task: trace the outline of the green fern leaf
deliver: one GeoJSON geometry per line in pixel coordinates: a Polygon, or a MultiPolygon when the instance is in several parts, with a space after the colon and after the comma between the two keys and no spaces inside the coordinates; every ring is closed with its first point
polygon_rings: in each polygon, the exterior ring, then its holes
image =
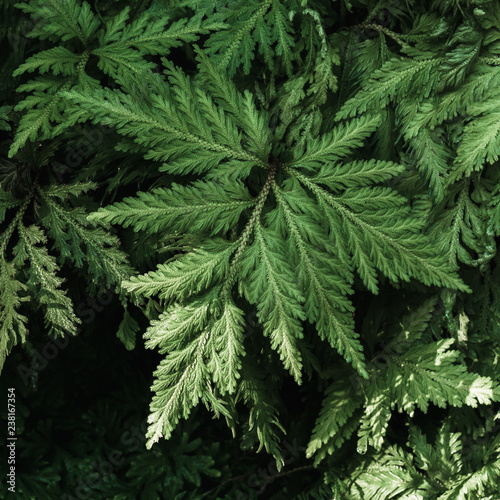
{"type": "Polygon", "coordinates": [[[0,130],[7,131],[11,130],[11,127],[8,122],[8,114],[11,110],[11,106],[0,106],[0,130]]]}
{"type": "Polygon", "coordinates": [[[279,236],[268,229],[264,229],[261,224],[256,226],[255,233],[255,242],[246,249],[241,262],[241,267],[252,271],[248,279],[241,271],[241,278],[245,279],[243,290],[245,296],[250,303],[257,305],[259,319],[264,329],[264,334],[270,338],[272,348],[277,350],[284,365],[300,384],[301,378],[301,370],[302,366],[300,351],[297,344],[303,337],[301,322],[305,317],[302,305],[305,299],[298,289],[292,269],[287,261],[284,243],[279,236]]]}
{"type": "Polygon", "coordinates": [[[130,313],[126,308],[124,312],[123,318],[118,328],[117,335],[118,338],[123,344],[127,350],[133,350],[135,346],[136,342],[136,334],[139,332],[140,328],[139,324],[130,313]]]}
{"type": "Polygon", "coordinates": [[[494,94],[483,102],[474,104],[469,107],[469,112],[478,118],[472,118],[470,122],[465,126],[460,144],[457,150],[457,156],[455,160],[455,167],[451,178],[455,181],[460,179],[464,176],[469,176],[475,171],[480,171],[483,167],[485,161],[491,164],[495,162],[498,158],[500,153],[499,126],[500,112],[497,105],[498,100],[494,94]]]}
{"type": "Polygon", "coordinates": [[[93,50],[92,54],[99,57],[99,68],[105,73],[118,80],[128,87],[132,87],[131,82],[141,84],[144,78],[156,66],[144,58],[145,54],[161,54],[165,56],[173,48],[198,39],[200,35],[208,34],[211,30],[221,30],[225,28],[225,24],[217,21],[217,16],[213,16],[208,20],[202,20],[200,15],[188,19],[181,19],[169,25],[169,17],[154,17],[147,11],[127,25],[130,13],[130,7],[126,7],[118,15],[114,16],[106,23],[106,27],[99,37],[99,47],[93,50]]]}
{"type": "Polygon", "coordinates": [[[77,64],[80,60],[80,57],[64,47],[59,46],[40,52],[26,60],[13,74],[13,76],[17,76],[27,71],[31,72],[38,70],[41,74],[50,71],[55,75],[71,76],[75,73],[77,64]]]}
{"type": "Polygon", "coordinates": [[[78,267],[82,267],[85,261],[88,265],[88,269],[95,282],[102,282],[107,286],[119,283],[130,275],[132,270],[128,264],[126,255],[116,248],[118,244],[118,239],[101,228],[94,226],[87,221],[87,213],[80,207],[69,209],[55,200],[55,198],[63,198],[94,188],[94,183],[78,183],[74,185],[59,187],[55,187],[44,190],[40,189],[39,193],[42,199],[41,210],[41,224],[45,226],[49,236],[53,238],[62,260],[69,259],[78,267]]]}
{"type": "Polygon", "coordinates": [[[316,464],[327,454],[318,453],[322,446],[328,443],[329,445],[328,453],[332,453],[336,449],[340,448],[343,443],[358,426],[360,422],[356,421],[354,429],[348,429],[346,425],[355,412],[362,404],[362,400],[356,392],[357,386],[353,383],[346,383],[344,380],[340,379],[329,384],[326,391],[321,410],[319,414],[309,442],[306,451],[306,456],[310,458],[317,453],[316,464]]]}
{"type": "Polygon", "coordinates": [[[72,301],[60,287],[63,281],[55,273],[59,269],[53,256],[49,255],[46,248],[37,245],[46,243],[46,237],[40,228],[34,225],[27,227],[19,225],[20,240],[16,247],[16,254],[26,256],[30,262],[30,277],[27,283],[28,288],[38,297],[39,303],[43,305],[45,310],[45,319],[50,332],[63,337],[65,333],[76,334],[76,325],[81,322],[74,312],[72,301]]]}
{"type": "Polygon", "coordinates": [[[167,301],[175,300],[180,301],[209,288],[214,283],[219,282],[229,275],[229,262],[231,254],[236,250],[236,243],[231,244],[222,239],[215,238],[206,242],[202,247],[181,256],[167,264],[160,264],[156,270],[141,276],[132,276],[129,281],[124,281],[123,285],[127,291],[147,297],[155,295],[167,301]]]}
{"type": "Polygon", "coordinates": [[[128,198],[109,207],[103,208],[88,217],[92,220],[99,220],[111,223],[119,223],[126,227],[133,225],[135,231],[148,230],[152,232],[158,232],[168,227],[171,230],[181,232],[207,232],[211,234],[226,232],[234,226],[244,210],[254,205],[254,201],[242,183],[238,182],[231,185],[224,183],[198,181],[189,186],[184,186],[177,184],[173,184],[171,189],[158,188],[149,193],[138,193],[138,198],[128,198]]]}
{"type": "Polygon", "coordinates": [[[80,2],[76,0],[33,0],[28,4],[23,2],[17,5],[24,13],[29,13],[35,22],[35,26],[31,33],[31,37],[38,37],[42,39],[55,35],[59,37],[64,41],[76,38],[83,44],[86,45],[99,26],[99,20],[92,12],[90,6],[86,1],[80,2]]]}
{"type": "Polygon", "coordinates": [[[366,112],[373,112],[386,108],[391,101],[401,96],[418,95],[414,90],[425,86],[427,95],[439,84],[439,73],[434,69],[444,62],[442,58],[424,59],[420,60],[397,58],[393,58],[386,62],[380,69],[375,71],[365,83],[360,91],[353,97],[346,102],[334,119],[338,120],[345,119],[366,112]]]}
{"type": "Polygon", "coordinates": [[[2,257],[0,261],[0,371],[2,370],[6,357],[13,346],[17,344],[19,340],[24,343],[28,332],[26,327],[28,320],[25,316],[19,313],[18,310],[22,303],[29,300],[29,297],[20,294],[27,291],[27,287],[16,279],[16,270],[13,264],[8,262],[2,257]]]}
{"type": "MultiPolygon", "coordinates": [[[[149,426],[147,434],[149,449],[162,435],[168,439],[180,417],[187,418],[192,408],[201,400],[215,411],[230,416],[220,400],[215,396],[211,388],[207,390],[211,373],[210,368],[216,371],[218,367],[205,362],[206,353],[215,351],[220,356],[218,365],[224,361],[224,351],[227,346],[216,341],[214,333],[222,334],[226,342],[231,342],[230,350],[225,353],[233,356],[231,366],[225,367],[223,378],[220,371],[212,374],[222,395],[229,386],[232,393],[235,387],[235,381],[238,376],[238,357],[241,353],[241,338],[243,329],[242,316],[237,307],[232,303],[221,305],[215,301],[211,304],[201,299],[186,307],[175,306],[157,321],[153,321],[145,336],[148,341],[145,345],[150,348],[160,345],[160,352],[170,352],[160,363],[155,373],[155,381],[152,387],[155,393],[150,406],[149,426]],[[193,331],[202,331],[200,336],[193,336],[193,331]]],[[[208,296],[215,299],[217,295],[213,293],[208,296]]]]}

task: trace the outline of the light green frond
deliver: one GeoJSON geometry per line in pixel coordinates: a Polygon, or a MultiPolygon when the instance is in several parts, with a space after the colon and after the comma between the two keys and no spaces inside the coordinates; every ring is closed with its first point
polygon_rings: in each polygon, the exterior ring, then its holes
{"type": "Polygon", "coordinates": [[[239,357],[243,355],[242,344],[243,320],[242,312],[232,303],[226,303],[222,306],[216,301],[217,289],[203,298],[194,301],[186,307],[175,305],[162,315],[158,321],[154,321],[144,336],[147,340],[146,347],[153,348],[160,345],[160,352],[167,354],[156,369],[152,389],[155,393],[150,404],[149,427],[147,433],[147,447],[150,448],[162,436],[168,439],[180,418],[186,419],[200,400],[212,408],[217,414],[221,413],[230,418],[228,411],[214,393],[209,380],[214,377],[220,391],[224,393],[229,389],[232,393],[236,388],[236,381],[239,377],[239,357]],[[210,353],[214,354],[214,349],[218,356],[207,363],[206,358],[210,353]],[[226,342],[230,344],[228,351],[224,352],[227,347],[226,342]]]}
{"type": "Polygon", "coordinates": [[[16,278],[16,270],[13,264],[5,261],[2,255],[0,259],[0,372],[2,370],[6,357],[14,345],[19,342],[25,342],[28,331],[26,327],[29,319],[18,311],[22,303],[28,301],[29,297],[23,294],[27,291],[27,287],[16,278]]]}
{"type": "Polygon", "coordinates": [[[364,413],[361,419],[361,424],[358,430],[358,438],[357,449],[364,451],[370,446],[380,452],[384,443],[384,438],[387,432],[392,414],[390,400],[385,393],[389,393],[389,388],[382,389],[382,388],[373,389],[373,382],[370,386],[376,393],[376,397],[370,399],[364,408],[364,413]]]}
{"type": "Polygon", "coordinates": [[[168,301],[176,299],[180,301],[204,290],[209,288],[212,284],[221,281],[228,275],[230,255],[236,250],[236,244],[219,238],[215,238],[204,243],[202,247],[181,256],[166,264],[160,264],[156,270],[141,276],[132,276],[129,281],[125,281],[123,285],[127,291],[147,297],[156,295],[160,298],[168,301]]]}
{"type": "Polygon", "coordinates": [[[235,393],[241,376],[241,359],[245,353],[243,345],[244,318],[243,311],[237,307],[231,298],[225,301],[220,318],[216,320],[210,330],[210,335],[207,348],[209,352],[210,358],[207,364],[208,369],[212,375],[212,379],[222,395],[235,393]]]}
{"type": "Polygon", "coordinates": [[[193,335],[193,332],[201,331],[207,326],[211,309],[210,301],[198,299],[199,300],[193,300],[188,304],[184,306],[177,304],[170,306],[157,320],[153,320],[144,335],[146,342],[146,347],[152,349],[159,347],[161,354],[175,350],[180,341],[184,346],[193,335]]]}
{"type": "MultiPolygon", "coordinates": [[[[362,398],[356,393],[358,386],[359,376],[355,375],[351,380],[346,381],[342,379],[332,382],[328,385],[322,404],[322,408],[316,420],[316,423],[306,450],[306,456],[311,457],[314,455],[318,455],[315,463],[318,463],[327,453],[318,453],[322,447],[327,444],[329,445],[328,453],[330,454],[341,446],[345,440],[349,437],[350,433],[345,431],[349,424],[349,420],[353,416],[355,411],[362,405],[362,398]]],[[[355,422],[355,429],[359,424],[359,422],[355,422]]]]}
{"type": "Polygon", "coordinates": [[[356,474],[355,479],[349,486],[349,498],[353,500],[362,500],[367,497],[374,500],[387,500],[391,499],[406,500],[423,500],[430,497],[431,486],[426,479],[419,474],[411,460],[411,456],[397,446],[391,446],[384,454],[376,456],[373,461],[369,462],[366,468],[360,467],[359,474],[356,474]]]}
{"type": "Polygon", "coordinates": [[[45,246],[39,246],[40,243],[44,244],[46,240],[44,233],[36,226],[25,227],[19,224],[19,231],[20,239],[18,245],[22,246],[17,250],[28,257],[30,265],[30,277],[27,285],[38,298],[39,303],[43,305],[45,312],[45,319],[50,332],[56,335],[75,334],[77,324],[81,322],[74,312],[72,301],[60,287],[63,281],[55,273],[59,270],[54,257],[49,254],[45,246]]]}

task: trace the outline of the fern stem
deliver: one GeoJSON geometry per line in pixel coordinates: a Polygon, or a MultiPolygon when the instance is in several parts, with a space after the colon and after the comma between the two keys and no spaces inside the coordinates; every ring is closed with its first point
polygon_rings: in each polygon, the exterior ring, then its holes
{"type": "Polygon", "coordinates": [[[480,57],[479,56],[478,61],[488,64],[493,65],[500,65],[500,57],[489,57],[483,56],[485,57],[480,57]]]}
{"type": "Polygon", "coordinates": [[[84,69],[90,57],[91,53],[92,52],[88,49],[81,54],[81,58],[76,67],[76,76],[78,76],[80,72],[84,69]]]}
{"type": "Polygon", "coordinates": [[[265,183],[258,197],[257,203],[247,224],[240,238],[241,241],[233,259],[229,273],[229,277],[224,286],[221,292],[222,297],[226,298],[236,279],[236,269],[242,254],[248,243],[251,234],[257,221],[260,216],[269,193],[275,176],[278,165],[278,162],[274,162],[270,164],[270,169],[265,183]]]}
{"type": "Polygon", "coordinates": [[[401,47],[405,49],[411,47],[405,42],[404,42],[398,34],[381,25],[373,23],[369,23],[367,24],[359,24],[352,27],[352,29],[358,29],[362,31],[368,29],[377,30],[375,31],[381,32],[398,43],[401,47]]]}

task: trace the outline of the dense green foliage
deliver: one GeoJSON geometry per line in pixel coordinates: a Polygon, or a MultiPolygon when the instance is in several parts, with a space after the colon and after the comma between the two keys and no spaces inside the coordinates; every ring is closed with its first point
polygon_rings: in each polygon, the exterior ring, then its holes
{"type": "Polygon", "coordinates": [[[210,498],[337,499],[498,499],[500,494],[500,385],[500,279],[496,245],[500,230],[500,3],[486,0],[351,0],[139,1],[3,0],[0,26],[3,54],[0,70],[0,357],[2,388],[17,387],[17,491],[21,498],[186,499],[210,498]]]}

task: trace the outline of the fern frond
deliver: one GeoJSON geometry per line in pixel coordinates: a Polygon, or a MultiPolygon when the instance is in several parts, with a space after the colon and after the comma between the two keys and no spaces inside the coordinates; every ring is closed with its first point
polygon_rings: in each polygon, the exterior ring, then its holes
{"type": "Polygon", "coordinates": [[[449,193],[443,202],[435,207],[431,221],[429,234],[439,247],[444,255],[448,255],[448,262],[456,267],[458,260],[467,264],[472,264],[473,260],[470,251],[472,250],[479,254],[482,249],[480,244],[486,223],[483,210],[470,199],[469,194],[471,183],[469,179],[464,179],[449,189],[449,193]]]}
{"type": "Polygon", "coordinates": [[[207,54],[211,56],[221,70],[227,70],[229,76],[233,76],[238,68],[242,65],[244,74],[249,74],[252,62],[255,58],[256,46],[266,62],[273,67],[277,54],[283,59],[283,65],[287,74],[291,74],[293,57],[291,53],[294,41],[291,35],[292,29],[284,6],[276,0],[266,0],[262,2],[254,1],[237,6],[228,6],[221,9],[221,14],[229,26],[228,30],[211,35],[205,45],[207,54]]]}
{"type": "Polygon", "coordinates": [[[118,239],[101,228],[89,224],[86,212],[81,208],[73,208],[69,210],[54,199],[67,197],[95,187],[92,183],[79,183],[70,186],[50,188],[46,191],[40,188],[39,193],[43,201],[41,208],[41,224],[45,226],[49,236],[53,238],[62,260],[71,259],[77,267],[82,267],[85,261],[88,265],[89,272],[95,282],[102,281],[107,287],[121,282],[124,278],[128,278],[132,270],[128,264],[127,257],[123,252],[117,249],[118,239]]]}
{"type": "Polygon", "coordinates": [[[447,121],[468,113],[468,108],[476,102],[481,102],[497,88],[500,83],[500,67],[491,67],[478,62],[475,66],[474,74],[468,76],[464,83],[455,89],[450,89],[443,93],[441,93],[431,101],[426,101],[421,104],[415,117],[415,123],[419,123],[423,127],[427,127],[431,130],[447,121]]]}
{"type": "Polygon", "coordinates": [[[454,339],[445,339],[440,341],[419,346],[410,349],[400,357],[400,362],[393,368],[404,380],[413,381],[409,391],[412,402],[408,396],[401,397],[397,395],[398,401],[406,411],[412,411],[416,404],[421,410],[426,411],[429,401],[438,406],[448,404],[459,407],[465,405],[475,407],[479,404],[487,404],[497,399],[498,395],[494,391],[495,385],[491,379],[468,372],[466,367],[462,364],[456,364],[460,356],[459,351],[449,350],[450,346],[454,343],[454,339]]]}
{"type": "Polygon", "coordinates": [[[485,101],[471,105],[468,110],[473,117],[469,123],[464,128],[460,144],[457,150],[457,156],[455,160],[455,166],[452,176],[452,180],[456,181],[460,179],[464,176],[469,177],[473,172],[482,170],[485,161],[491,164],[497,161],[500,154],[500,127],[499,123],[500,117],[500,111],[498,107],[498,98],[494,93],[485,100],[485,101]]]}
{"type": "MultiPolygon", "coordinates": [[[[305,317],[302,304],[305,300],[298,288],[290,263],[286,259],[285,243],[272,231],[257,224],[255,231],[255,242],[248,247],[242,257],[241,267],[251,271],[243,286],[244,295],[251,304],[257,305],[259,319],[264,328],[264,334],[270,338],[272,348],[277,350],[284,365],[294,377],[296,381],[300,384],[302,364],[298,341],[304,337],[301,322],[305,317]]],[[[242,270],[241,278],[247,278],[242,270]]]]}
{"type": "Polygon", "coordinates": [[[405,170],[405,166],[392,162],[371,159],[367,161],[355,161],[344,164],[337,164],[333,166],[328,163],[323,163],[316,175],[311,178],[314,182],[325,185],[331,190],[338,191],[347,188],[362,187],[388,180],[396,176],[405,170]]]}
{"type": "MultiPolygon", "coordinates": [[[[271,0],[271,11],[266,15],[266,20],[272,27],[273,38],[276,38],[276,54],[281,60],[287,75],[291,75],[292,71],[292,62],[293,56],[291,50],[294,44],[294,40],[291,34],[292,30],[286,10],[282,3],[278,0],[271,0]]],[[[267,49],[269,53],[269,45],[267,49]]]]}
{"type": "Polygon", "coordinates": [[[186,307],[174,306],[157,321],[153,321],[145,335],[147,347],[160,346],[160,352],[168,352],[167,356],[161,361],[155,373],[155,381],[152,387],[155,393],[150,406],[149,426],[147,434],[149,448],[162,436],[168,438],[180,418],[187,418],[192,408],[201,400],[215,411],[230,418],[230,414],[210,388],[209,380],[212,376],[221,394],[235,391],[235,382],[239,375],[239,358],[242,354],[243,317],[240,310],[232,302],[221,304],[214,300],[218,294],[212,292],[207,298],[211,297],[212,301],[200,299],[194,301],[186,307]],[[208,353],[216,356],[207,363],[205,359],[208,353]],[[230,360],[230,365],[221,369],[221,363],[230,360]],[[230,349],[224,353],[227,346],[225,342],[230,342],[230,349]],[[192,334],[201,331],[199,335],[192,334]]]}
{"type": "MultiPolygon", "coordinates": [[[[353,365],[362,376],[366,376],[364,365],[361,345],[354,330],[354,326],[351,314],[352,305],[345,296],[352,292],[348,284],[351,278],[349,266],[343,269],[341,264],[331,255],[326,252],[324,248],[327,241],[327,236],[321,226],[314,224],[313,220],[294,213],[293,206],[299,206],[303,209],[308,209],[307,196],[303,192],[301,197],[294,200],[295,196],[288,195],[284,192],[273,186],[275,192],[283,214],[290,243],[288,248],[291,261],[299,268],[298,279],[300,289],[305,298],[304,309],[308,319],[311,323],[315,324],[321,338],[328,341],[345,359],[353,365]]],[[[299,186],[295,190],[300,193],[299,186]]],[[[313,213],[314,209],[309,210],[313,213]]]]}
{"type": "Polygon", "coordinates": [[[133,350],[135,346],[136,342],[136,336],[140,329],[139,323],[135,319],[129,311],[125,309],[122,321],[121,321],[117,331],[117,337],[123,344],[127,350],[133,350]]]}
{"type": "Polygon", "coordinates": [[[316,423],[307,446],[306,455],[309,458],[316,454],[315,465],[328,454],[332,453],[342,445],[350,436],[358,426],[359,422],[355,421],[353,429],[349,429],[349,421],[357,409],[362,406],[362,399],[356,392],[357,388],[352,379],[347,383],[342,379],[330,383],[326,389],[324,398],[322,404],[322,408],[316,420],[316,423]],[[321,453],[320,449],[328,443],[328,451],[321,453]]]}
{"type": "Polygon", "coordinates": [[[76,334],[76,325],[81,322],[74,312],[72,301],[60,287],[63,281],[55,273],[59,270],[54,257],[49,254],[45,246],[38,245],[46,243],[46,237],[40,228],[34,225],[26,227],[19,223],[18,228],[20,239],[16,247],[16,254],[24,255],[30,260],[30,276],[27,285],[38,298],[39,303],[43,305],[45,310],[45,319],[50,332],[63,337],[65,333],[76,334]]]}
{"type": "MultiPolygon", "coordinates": [[[[189,82],[187,88],[183,87],[186,78],[181,76],[177,70],[172,70],[172,82],[177,98],[171,97],[175,104],[165,95],[166,89],[161,89],[162,95],[152,94],[151,105],[147,106],[122,93],[103,90],[94,92],[90,95],[75,90],[65,93],[66,97],[78,105],[72,108],[72,121],[80,121],[90,119],[95,123],[115,126],[121,134],[135,137],[136,141],[148,150],[146,157],[167,163],[164,170],[174,173],[186,173],[190,170],[204,172],[214,168],[226,159],[239,160],[236,165],[248,163],[252,166],[263,164],[262,160],[242,149],[238,130],[227,115],[219,115],[224,128],[223,134],[212,134],[209,117],[197,110],[193,115],[189,114],[183,106],[187,105],[190,110],[195,108],[189,97],[195,95],[193,88],[189,82]],[[199,155],[204,155],[193,164],[193,160],[199,155]]],[[[206,103],[211,100],[205,93],[197,92],[197,98],[201,107],[201,100],[206,103]]]]}
{"type": "Polygon", "coordinates": [[[353,262],[365,284],[372,292],[377,290],[376,268],[394,281],[401,279],[407,281],[412,275],[427,284],[438,284],[453,288],[458,286],[465,290],[464,285],[451,277],[444,259],[437,255],[433,259],[428,253],[430,245],[426,237],[420,233],[421,221],[412,220],[404,199],[394,191],[388,188],[373,188],[349,189],[339,196],[331,194],[307,177],[296,172],[292,173],[302,184],[313,192],[329,221],[334,246],[344,246],[344,253],[352,256],[353,262]]]}
{"type": "Polygon", "coordinates": [[[440,69],[443,74],[439,88],[441,89],[447,86],[456,86],[462,83],[478,59],[483,40],[483,34],[478,30],[470,22],[466,22],[456,29],[448,44],[451,49],[446,54],[446,62],[442,65],[440,69]]]}
{"type": "Polygon", "coordinates": [[[50,138],[52,131],[50,120],[57,120],[59,113],[58,106],[61,99],[60,92],[69,88],[69,84],[60,80],[59,84],[51,87],[49,92],[36,92],[22,101],[16,106],[16,110],[27,110],[21,119],[17,129],[15,138],[10,147],[9,154],[11,158],[25,145],[28,140],[34,141],[39,137],[41,129],[41,138],[50,138]]]}
{"type": "Polygon", "coordinates": [[[405,136],[412,149],[412,159],[420,172],[432,191],[435,201],[441,202],[445,194],[445,187],[449,173],[452,160],[452,153],[443,140],[444,136],[443,131],[438,129],[431,130],[421,125],[416,118],[410,120],[411,124],[405,124],[404,130],[405,136]]]}
{"type": "Polygon", "coordinates": [[[438,500],[466,500],[472,496],[482,496],[488,491],[494,491],[498,483],[500,476],[500,460],[489,463],[477,471],[454,478],[455,485],[438,497],[438,500]]]}
{"type": "Polygon", "coordinates": [[[247,375],[242,378],[237,395],[237,399],[242,399],[244,403],[250,406],[250,411],[248,424],[250,433],[255,434],[259,442],[258,453],[263,448],[275,458],[277,469],[280,470],[284,463],[280,443],[279,434],[284,434],[285,430],[279,420],[279,414],[277,408],[277,396],[276,391],[272,384],[269,384],[265,373],[255,360],[245,356],[242,361],[242,372],[247,375]]]}
{"type": "Polygon", "coordinates": [[[16,279],[16,270],[13,264],[5,261],[2,255],[0,259],[0,372],[2,370],[6,357],[13,346],[17,344],[19,340],[24,343],[28,332],[26,327],[28,320],[24,315],[20,314],[18,310],[22,303],[30,299],[22,293],[27,291],[27,286],[16,279]]]}
{"type": "Polygon", "coordinates": [[[363,467],[359,467],[359,473],[355,472],[355,480],[349,485],[348,498],[355,500],[362,500],[367,497],[374,500],[387,500],[391,499],[412,500],[422,500],[432,494],[432,486],[418,471],[413,463],[411,455],[396,446],[391,446],[383,454],[376,456],[363,467]]]}
{"type": "Polygon", "coordinates": [[[272,146],[272,138],[269,123],[270,115],[265,111],[257,108],[252,94],[247,90],[241,95],[232,81],[224,77],[217,67],[199,48],[195,46],[199,63],[199,78],[207,87],[214,100],[225,112],[230,114],[237,126],[244,130],[247,137],[249,150],[259,158],[266,161],[269,156],[272,146]]]}
{"type": "Polygon", "coordinates": [[[299,149],[296,154],[291,166],[305,168],[309,170],[315,170],[324,162],[333,162],[348,155],[353,149],[358,148],[363,144],[363,140],[370,136],[380,123],[380,117],[376,116],[363,116],[336,127],[328,134],[324,134],[321,138],[308,141],[305,150],[299,149]]]}
{"type": "Polygon", "coordinates": [[[109,207],[103,208],[89,216],[90,220],[98,220],[110,223],[118,223],[126,227],[132,225],[135,231],[146,230],[153,232],[158,232],[166,228],[173,231],[194,233],[202,231],[210,234],[225,233],[235,226],[244,210],[253,206],[255,202],[241,182],[237,182],[231,185],[223,182],[218,183],[214,181],[198,181],[189,186],[184,186],[173,183],[171,189],[157,188],[149,193],[138,193],[138,198],[127,198],[109,207]]]}
{"type": "Polygon", "coordinates": [[[223,30],[227,26],[218,20],[218,16],[213,15],[207,20],[202,20],[200,15],[194,16],[190,19],[181,19],[169,25],[169,17],[154,17],[147,11],[127,25],[131,8],[127,7],[107,21],[105,29],[98,35],[99,47],[93,50],[92,54],[99,57],[99,68],[105,73],[129,86],[132,79],[137,85],[143,84],[145,76],[155,68],[155,64],[146,60],[143,56],[147,54],[155,55],[160,54],[166,56],[172,48],[178,47],[185,43],[195,41],[202,35],[207,34],[211,31],[223,30]]]}
{"type": "Polygon", "coordinates": [[[210,334],[209,345],[206,347],[210,354],[210,359],[206,366],[212,375],[212,379],[222,395],[227,394],[234,394],[238,386],[238,380],[241,376],[240,372],[242,367],[241,360],[245,353],[243,345],[244,316],[242,310],[238,308],[232,300],[226,300],[221,313],[220,318],[216,320],[211,328],[210,334]]]}
{"type": "Polygon", "coordinates": [[[22,203],[22,201],[16,198],[12,193],[5,191],[0,187],[0,222],[4,221],[7,210],[20,206],[22,203]]]}
{"type": "Polygon", "coordinates": [[[132,276],[129,281],[125,281],[123,285],[127,291],[146,297],[156,296],[167,301],[175,300],[180,301],[209,288],[213,284],[219,282],[229,274],[229,260],[231,255],[236,249],[237,243],[230,243],[220,238],[214,238],[204,243],[202,247],[196,249],[192,252],[182,255],[168,264],[160,264],[156,270],[141,276],[132,276]]]}
{"type": "MultiPolygon", "coordinates": [[[[332,452],[357,428],[358,432],[358,450],[364,454],[369,446],[382,451],[386,431],[394,408],[413,416],[416,406],[426,414],[430,403],[442,408],[449,406],[461,407],[465,405],[475,407],[479,404],[488,404],[498,399],[500,395],[493,380],[469,371],[461,359],[458,351],[450,349],[455,340],[449,339],[428,342],[427,329],[437,302],[433,298],[403,319],[400,334],[385,346],[381,358],[383,362],[372,361],[367,364],[369,378],[365,380],[351,378],[352,385],[336,382],[330,384],[308,448],[308,456],[316,455],[316,463],[332,452]],[[353,418],[354,413],[362,406],[361,418],[353,418]]],[[[427,449],[428,461],[432,458],[427,449]]]]}
{"type": "Polygon", "coordinates": [[[11,106],[0,106],[0,130],[7,131],[11,130],[11,127],[8,122],[8,113],[12,110],[11,106]]]}
{"type": "MultiPolygon", "coordinates": [[[[60,53],[56,51],[59,57],[54,68],[69,75],[53,79],[39,76],[35,81],[18,87],[18,91],[27,90],[34,90],[33,94],[27,97],[15,107],[15,111],[27,110],[23,115],[17,129],[15,138],[9,149],[9,157],[13,157],[29,140],[33,141],[39,138],[43,140],[57,136],[63,130],[72,124],[63,120],[61,113],[65,108],[65,103],[61,98],[64,92],[71,88],[75,78],[79,76],[88,61],[90,52],[86,51],[75,59],[68,56],[61,62],[60,53]],[[75,64],[74,71],[70,69],[71,64],[75,64]],[[55,122],[59,126],[53,127],[51,122],[55,122]]],[[[31,67],[39,63],[44,70],[54,66],[50,62],[46,63],[50,66],[43,65],[41,59],[30,63],[31,67]]],[[[51,56],[56,55],[52,51],[51,56]]]]}
{"type": "Polygon", "coordinates": [[[27,59],[13,74],[13,76],[17,76],[25,72],[33,72],[37,69],[42,74],[50,71],[55,75],[70,76],[75,74],[77,64],[80,60],[80,56],[61,46],[59,46],[38,53],[35,55],[27,59]]]}
{"type": "Polygon", "coordinates": [[[84,45],[87,45],[90,39],[97,29],[100,23],[98,18],[94,15],[89,5],[86,1],[80,2],[77,0],[31,0],[30,3],[21,3],[16,5],[25,13],[29,13],[35,22],[35,26],[30,35],[44,39],[55,36],[64,41],[76,38],[84,45]]]}
{"type": "Polygon", "coordinates": [[[434,69],[443,63],[444,58],[435,58],[419,60],[408,58],[393,58],[386,62],[380,69],[375,71],[365,83],[359,92],[345,103],[335,117],[336,120],[344,119],[368,112],[375,112],[381,109],[385,109],[390,102],[401,96],[418,95],[416,89],[425,88],[428,96],[439,82],[439,73],[434,69]]]}

